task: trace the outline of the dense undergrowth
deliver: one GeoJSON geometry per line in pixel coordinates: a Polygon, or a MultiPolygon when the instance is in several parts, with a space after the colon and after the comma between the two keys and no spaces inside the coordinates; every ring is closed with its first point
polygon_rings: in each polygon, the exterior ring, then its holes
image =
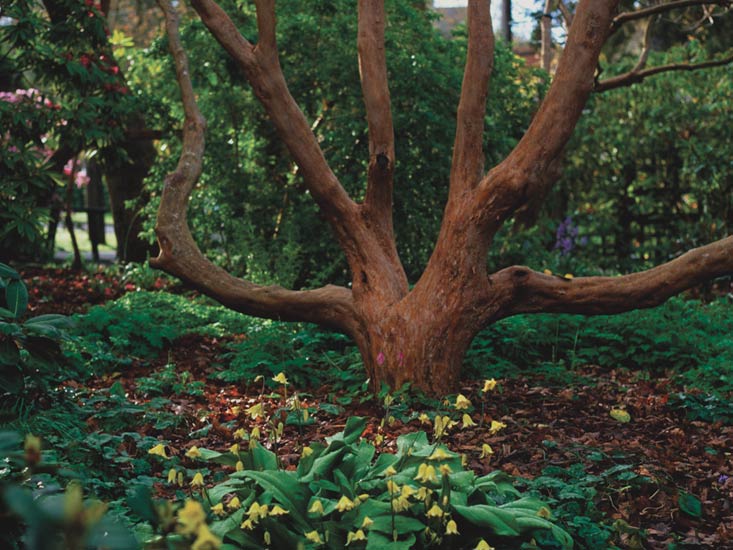
{"type": "MultiPolygon", "coordinates": [[[[476,473],[474,464],[491,459],[493,440],[505,426],[491,410],[492,392],[501,391],[491,380],[528,377],[544,387],[570,389],[597,383],[582,366],[595,365],[596,371],[630,371],[636,379],[670,378],[672,385],[665,407],[695,421],[733,424],[733,310],[728,297],[708,304],[677,298],[656,309],[609,317],[545,315],[511,317],[487,329],[475,341],[466,358],[466,378],[488,380],[482,390],[437,401],[404,390],[371,396],[357,351],[346,338],[310,327],[251,319],[223,309],[203,298],[156,290],[143,279],[122,297],[73,316],[21,316],[25,308],[20,281],[11,270],[1,273],[17,310],[2,312],[2,379],[0,452],[7,458],[0,472],[2,545],[9,548],[138,548],[265,548],[377,548],[567,548],[632,547],[644,540],[644,532],[608,515],[599,504],[603,491],[651,492],[652,479],[622,457],[583,447],[575,464],[548,467],[536,478],[511,477],[502,472],[476,473]],[[352,416],[324,443],[306,439],[315,422],[338,426],[346,412],[361,410],[381,416],[377,429],[352,416]],[[458,440],[452,434],[478,423],[487,425],[475,455],[451,448],[458,440]],[[198,367],[177,358],[201,346],[212,346],[198,367]],[[213,398],[234,403],[221,418],[206,415],[213,398]],[[199,447],[195,442],[215,443],[219,449],[199,447]],[[197,414],[184,412],[191,403],[197,414]]],[[[699,498],[682,491],[677,496],[680,511],[689,518],[701,517],[699,498]]],[[[542,442],[550,452],[554,441],[542,442]]]]}

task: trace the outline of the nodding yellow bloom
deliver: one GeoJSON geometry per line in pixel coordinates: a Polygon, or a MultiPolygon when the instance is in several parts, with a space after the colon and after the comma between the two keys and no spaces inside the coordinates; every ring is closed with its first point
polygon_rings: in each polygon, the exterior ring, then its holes
{"type": "Polygon", "coordinates": [[[400,487],[391,479],[389,479],[386,484],[388,491],[390,495],[398,493],[400,491],[400,487]]]}
{"type": "Polygon", "coordinates": [[[280,384],[284,385],[288,385],[288,381],[284,373],[282,372],[281,372],[271,379],[280,384]]]}
{"type": "Polygon", "coordinates": [[[309,417],[309,411],[306,407],[304,410],[303,408],[303,421],[306,422],[308,421],[309,417]]]}
{"type": "Polygon", "coordinates": [[[25,436],[24,443],[25,461],[31,466],[38,464],[41,460],[41,439],[33,434],[29,433],[25,436]]]}
{"type": "Polygon", "coordinates": [[[446,526],[445,534],[448,535],[458,535],[459,533],[456,522],[453,520],[449,520],[446,526]]]}
{"type": "Polygon", "coordinates": [[[205,522],[206,515],[200,503],[194,500],[189,499],[185,501],[184,507],[179,510],[177,514],[178,532],[184,535],[192,535],[198,531],[199,526],[205,522]]]}
{"type": "Polygon", "coordinates": [[[489,545],[485,540],[481,539],[477,545],[474,549],[475,550],[495,550],[495,548],[489,545]]]}
{"type": "Polygon", "coordinates": [[[438,447],[428,458],[428,460],[434,461],[440,461],[450,459],[454,455],[447,453],[443,447],[438,447]]]}
{"type": "Polygon", "coordinates": [[[484,384],[482,390],[483,393],[486,393],[490,391],[494,390],[497,384],[496,380],[493,377],[492,379],[488,379],[484,381],[484,384]]]}
{"type": "Polygon", "coordinates": [[[438,504],[433,504],[431,508],[426,513],[427,517],[442,517],[443,513],[443,511],[438,504]]]}
{"type": "Polygon", "coordinates": [[[474,422],[469,414],[463,414],[462,419],[462,424],[463,428],[467,428],[471,427],[476,426],[476,423],[474,422]]]}
{"type": "Polygon", "coordinates": [[[355,506],[354,502],[344,495],[339,499],[336,508],[339,512],[342,512],[353,509],[355,506]]]}
{"type": "Polygon", "coordinates": [[[416,493],[415,489],[408,485],[404,485],[401,489],[401,496],[405,498],[407,498],[415,494],[416,493]]]}
{"type": "Polygon", "coordinates": [[[356,541],[362,541],[367,540],[364,531],[361,529],[359,529],[355,532],[349,532],[347,535],[346,545],[348,546],[351,542],[356,541]]]}
{"type": "Polygon", "coordinates": [[[204,486],[204,480],[203,475],[199,472],[197,472],[194,476],[190,484],[193,487],[200,487],[204,486]]]}
{"type": "Polygon", "coordinates": [[[235,466],[235,471],[239,472],[244,470],[244,466],[242,461],[237,461],[236,465],[235,466]]]}
{"type": "Polygon", "coordinates": [[[251,530],[253,529],[255,524],[251,518],[244,521],[243,522],[240,526],[241,529],[251,530]]]}
{"type": "Polygon", "coordinates": [[[390,465],[384,470],[383,475],[388,476],[392,476],[396,474],[397,473],[396,469],[392,466],[390,465]]]}
{"type": "Polygon", "coordinates": [[[206,524],[203,524],[199,526],[197,533],[197,537],[191,547],[191,550],[217,550],[221,547],[222,541],[211,532],[206,524]]]}
{"type": "Polygon", "coordinates": [[[491,424],[489,430],[489,434],[492,435],[496,434],[498,432],[504,428],[506,428],[506,424],[503,423],[492,419],[491,424]]]}
{"type": "Polygon", "coordinates": [[[258,403],[248,408],[246,412],[253,419],[254,419],[260,416],[263,416],[264,412],[263,403],[258,403]]]}
{"type": "Polygon", "coordinates": [[[424,501],[432,492],[432,490],[426,487],[422,486],[418,490],[415,496],[416,500],[424,501]]]}
{"type": "Polygon", "coordinates": [[[546,275],[552,275],[552,271],[549,269],[544,269],[543,272],[546,275]]]}
{"type": "Polygon", "coordinates": [[[234,437],[244,440],[246,436],[246,430],[242,429],[244,428],[239,428],[233,433],[234,437]]]}
{"type": "Polygon", "coordinates": [[[391,501],[392,505],[392,508],[395,513],[400,513],[410,508],[410,503],[408,499],[402,496],[398,497],[398,498],[391,501]]]}
{"type": "Polygon", "coordinates": [[[212,506],[211,509],[212,512],[217,515],[225,515],[226,512],[225,512],[224,508],[223,503],[220,502],[212,506]]]}
{"type": "Polygon", "coordinates": [[[430,482],[437,483],[437,478],[435,469],[433,466],[426,463],[422,463],[418,468],[418,472],[414,479],[421,482],[426,483],[430,482]]]}
{"type": "Polygon", "coordinates": [[[449,465],[447,464],[442,464],[439,466],[439,470],[441,474],[441,475],[445,476],[449,475],[452,471],[449,465]]]}
{"type": "Polygon", "coordinates": [[[251,430],[250,435],[250,440],[256,440],[260,439],[261,435],[260,427],[256,426],[251,430]]]}
{"type": "Polygon", "coordinates": [[[360,502],[363,502],[369,499],[369,494],[365,493],[363,493],[357,496],[357,497],[360,502]]]}
{"type": "Polygon", "coordinates": [[[176,472],[175,468],[171,468],[168,473],[167,476],[167,482],[173,485],[176,481],[177,472],[176,472]]]}
{"type": "Polygon", "coordinates": [[[183,487],[184,485],[184,477],[183,472],[178,472],[176,481],[179,487],[183,487]]]}
{"type": "Polygon", "coordinates": [[[464,410],[470,407],[472,402],[468,399],[462,394],[458,394],[454,406],[458,410],[464,410]]]}
{"type": "Polygon", "coordinates": [[[229,448],[229,452],[236,455],[239,453],[239,448],[240,450],[239,444],[235,443],[229,448]]]}
{"type": "Polygon", "coordinates": [[[248,517],[256,522],[260,519],[267,517],[269,509],[268,505],[259,505],[257,502],[253,502],[247,512],[248,517]]]}
{"type": "Polygon", "coordinates": [[[185,456],[191,459],[201,458],[201,453],[197,446],[192,446],[185,454],[185,456]]]}
{"type": "Polygon", "coordinates": [[[309,513],[323,515],[324,513],[324,508],[322,503],[321,500],[317,499],[313,501],[313,502],[308,510],[309,513]]]}
{"type": "Polygon", "coordinates": [[[377,434],[375,437],[374,441],[375,445],[379,446],[380,445],[382,444],[384,440],[384,436],[381,434],[377,434]]]}
{"type": "Polygon", "coordinates": [[[315,530],[314,530],[305,534],[306,539],[314,543],[319,545],[324,544],[324,542],[319,533],[315,530]]]}
{"type": "Polygon", "coordinates": [[[271,543],[271,537],[270,532],[266,530],[263,535],[263,538],[266,545],[269,546],[271,543]]]}
{"type": "Polygon", "coordinates": [[[301,453],[301,458],[305,458],[309,456],[314,452],[312,448],[308,446],[304,446],[301,453]]]}
{"type": "Polygon", "coordinates": [[[241,505],[240,499],[236,496],[235,496],[227,503],[227,508],[234,510],[238,509],[242,506],[241,505]]]}
{"type": "Polygon", "coordinates": [[[430,419],[428,415],[424,413],[421,413],[418,418],[421,424],[425,424],[425,423],[429,424],[430,423],[430,419]]]}
{"type": "Polygon", "coordinates": [[[271,516],[279,516],[284,515],[289,513],[289,511],[284,509],[278,505],[274,505],[270,511],[269,514],[271,516]]]}
{"type": "Polygon", "coordinates": [[[457,424],[457,422],[453,421],[447,416],[436,416],[434,420],[434,434],[436,438],[442,437],[446,431],[457,424]]]}
{"type": "Polygon", "coordinates": [[[545,519],[550,519],[552,514],[551,513],[550,509],[544,506],[542,506],[537,512],[537,516],[542,518],[545,519]]]}
{"type": "Polygon", "coordinates": [[[365,516],[362,523],[361,528],[364,529],[368,529],[374,522],[372,519],[367,516],[365,516]]]}
{"type": "Polygon", "coordinates": [[[166,449],[164,444],[159,444],[155,446],[148,450],[148,454],[160,456],[164,458],[169,458],[166,452],[166,449]]]}
{"type": "Polygon", "coordinates": [[[482,451],[480,457],[481,459],[490,457],[490,456],[494,454],[494,452],[490,445],[486,444],[482,444],[482,451]]]}
{"type": "Polygon", "coordinates": [[[570,273],[566,273],[563,277],[563,278],[568,279],[573,279],[574,275],[570,273]]]}

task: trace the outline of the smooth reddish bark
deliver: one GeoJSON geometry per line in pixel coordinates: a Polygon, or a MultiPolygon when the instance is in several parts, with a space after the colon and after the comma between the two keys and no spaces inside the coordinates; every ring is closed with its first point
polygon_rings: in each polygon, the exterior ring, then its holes
{"type": "Polygon", "coordinates": [[[255,46],[241,36],[227,14],[212,0],[193,0],[192,4],[209,30],[242,69],[301,171],[307,188],[331,226],[352,271],[352,289],[330,285],[315,290],[293,291],[276,286],[261,286],[231,276],[205,258],[193,240],[185,218],[189,196],[200,175],[204,148],[205,122],[197,106],[178,32],[177,17],[168,0],[161,0],[184,107],[183,153],[176,170],[166,178],[156,227],[161,253],[151,264],[178,276],[231,309],[270,319],[313,322],[349,334],[358,345],[374,389],[385,383],[394,388],[408,382],[432,394],[445,394],[457,388],[464,354],[478,330],[502,318],[519,313],[554,312],[605,314],[658,305],[671,296],[706,279],[733,273],[733,236],[695,250],[659,267],[627,276],[566,279],[539,274],[524,266],[514,266],[489,275],[486,258],[494,236],[508,218],[542,199],[558,177],[562,154],[594,86],[599,54],[616,21],[617,0],[580,0],[551,87],[527,132],[505,160],[484,173],[483,123],[493,59],[493,37],[488,1],[469,0],[469,44],[458,114],[447,206],[436,245],[423,274],[411,290],[397,253],[392,224],[394,141],[384,45],[385,12],[382,0],[358,0],[358,58],[369,131],[369,167],[366,174],[366,200],[359,205],[349,197],[328,165],[311,128],[289,92],[278,60],[274,1],[256,1],[260,42],[255,46]]]}

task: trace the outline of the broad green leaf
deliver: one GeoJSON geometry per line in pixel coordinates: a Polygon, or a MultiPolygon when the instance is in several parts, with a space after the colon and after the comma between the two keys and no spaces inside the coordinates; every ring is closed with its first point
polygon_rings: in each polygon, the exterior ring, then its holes
{"type": "Polygon", "coordinates": [[[500,536],[519,536],[520,529],[513,514],[497,507],[486,505],[478,505],[468,506],[456,505],[452,507],[459,515],[475,525],[488,528],[494,533],[500,536]]]}
{"type": "Polygon", "coordinates": [[[702,502],[696,497],[686,492],[680,491],[678,498],[678,503],[680,510],[691,517],[700,518],[702,515],[702,502]]]}
{"type": "Polygon", "coordinates": [[[5,287],[5,297],[8,308],[13,314],[15,318],[19,318],[25,313],[28,302],[28,295],[27,290],[23,282],[19,280],[13,280],[5,287]]]}

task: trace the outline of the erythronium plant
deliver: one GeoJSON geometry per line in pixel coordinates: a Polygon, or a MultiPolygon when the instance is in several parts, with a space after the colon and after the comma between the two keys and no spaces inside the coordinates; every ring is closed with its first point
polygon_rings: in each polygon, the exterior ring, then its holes
{"type": "Polygon", "coordinates": [[[225,305],[246,314],[281,320],[313,322],[349,334],[358,345],[373,386],[407,384],[442,396],[457,388],[464,352],[480,329],[505,317],[522,313],[557,312],[589,314],[608,314],[657,305],[685,289],[715,277],[733,273],[733,236],[696,249],[654,269],[619,277],[558,277],[516,265],[490,274],[486,259],[495,234],[518,211],[543,199],[560,174],[562,153],[591,93],[617,85],[596,79],[599,56],[608,37],[621,23],[647,15],[643,10],[617,15],[618,0],[580,0],[551,87],[522,139],[504,160],[486,172],[482,147],[483,126],[493,60],[494,41],[489,1],[471,0],[468,5],[468,47],[463,84],[459,104],[447,203],[437,243],[422,276],[411,286],[398,256],[392,220],[392,192],[396,179],[394,139],[384,40],[386,17],[384,1],[358,0],[358,58],[369,133],[369,159],[364,198],[360,203],[349,196],[328,164],[314,132],[288,90],[278,57],[274,0],[257,0],[258,43],[254,44],[242,36],[228,15],[214,0],[192,0],[192,5],[208,29],[243,71],[297,165],[307,190],[328,222],[347,259],[352,275],[351,288],[329,285],[318,289],[294,291],[275,286],[262,286],[233,277],[207,260],[194,242],[186,221],[187,200],[201,173],[206,124],[198,108],[178,30],[177,14],[167,0],[161,0],[185,113],[183,151],[177,169],[166,178],[156,228],[161,253],[151,264],[178,276],[225,305]]]}

